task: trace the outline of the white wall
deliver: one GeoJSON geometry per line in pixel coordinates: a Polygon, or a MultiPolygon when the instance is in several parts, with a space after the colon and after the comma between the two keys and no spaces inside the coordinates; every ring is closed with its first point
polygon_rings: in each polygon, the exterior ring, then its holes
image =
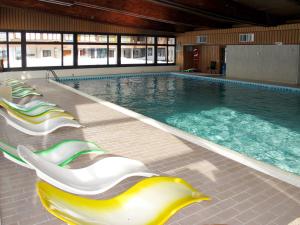
{"type": "MultiPolygon", "coordinates": [[[[77,76],[96,75],[109,74],[140,73],[147,72],[161,72],[178,71],[180,67],[176,66],[148,66],[146,67],[121,67],[99,68],[95,68],[73,69],[68,69],[58,70],[54,71],[56,72],[58,76],[72,76],[73,74],[77,76]]],[[[0,80],[7,79],[7,78],[22,79],[41,78],[45,78],[46,74],[46,70],[40,70],[36,71],[24,71],[8,72],[0,73],[0,80]]]]}
{"type": "Polygon", "coordinates": [[[228,78],[232,78],[248,80],[266,81],[293,84],[299,84],[300,80],[300,49],[299,45],[230,45],[226,47],[226,65],[227,63],[226,75],[228,78]]]}

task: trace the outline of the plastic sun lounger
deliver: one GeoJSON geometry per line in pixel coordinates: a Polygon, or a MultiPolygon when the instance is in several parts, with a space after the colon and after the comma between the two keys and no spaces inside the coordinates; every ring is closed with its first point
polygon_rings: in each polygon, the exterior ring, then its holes
{"type": "Polygon", "coordinates": [[[28,90],[24,90],[24,91],[13,94],[12,95],[13,98],[22,98],[32,95],[38,96],[42,96],[43,95],[37,92],[28,90]]]}
{"type": "MultiPolygon", "coordinates": [[[[46,106],[42,105],[33,109],[34,110],[28,111],[22,111],[15,108],[9,105],[8,105],[12,110],[16,111],[21,114],[32,117],[39,116],[43,114],[45,114],[49,112],[66,112],[62,109],[57,107],[51,106],[46,106]]],[[[1,101],[0,99],[0,103],[1,105],[1,101]]]]}
{"type": "Polygon", "coordinates": [[[45,122],[45,121],[50,119],[59,117],[61,118],[72,119],[70,120],[74,119],[74,117],[68,113],[64,112],[48,111],[49,112],[40,115],[34,116],[29,116],[12,109],[7,105],[3,102],[0,101],[0,106],[1,106],[6,109],[8,114],[13,117],[26,123],[35,124],[37,124],[45,122]]]}
{"type": "Polygon", "coordinates": [[[113,198],[104,200],[98,200],[90,199],[70,194],[52,186],[46,182],[40,181],[36,184],[38,194],[43,205],[49,212],[69,225],[141,225],[162,225],[166,223],[169,218],[182,208],[193,203],[210,200],[210,198],[202,194],[181,178],[171,177],[150,177],[142,180],[121,194],[113,198]]]}
{"type": "Polygon", "coordinates": [[[5,118],[8,124],[9,125],[20,131],[29,135],[38,136],[40,136],[48,134],[60,128],[65,127],[73,127],[78,128],[83,126],[76,121],[61,117],[58,117],[50,119],[38,124],[33,124],[27,123],[10,116],[2,110],[0,108],[0,115],[5,118]]]}
{"type": "MultiPolygon", "coordinates": [[[[64,140],[54,145],[49,148],[42,150],[38,150],[33,153],[38,155],[44,159],[54,164],[61,166],[65,166],[80,156],[84,154],[92,153],[103,154],[107,152],[92,142],[77,140],[64,140]]],[[[32,169],[29,165],[24,162],[18,155],[17,148],[0,141],[0,149],[3,153],[4,157],[22,166],[32,169]]]]}
{"type": "Polygon", "coordinates": [[[39,100],[33,100],[23,105],[16,104],[9,101],[3,98],[1,98],[0,101],[2,101],[4,102],[11,107],[16,109],[20,111],[27,112],[29,112],[35,110],[39,107],[44,106],[56,106],[56,104],[51,103],[39,100]]]}
{"type": "Polygon", "coordinates": [[[5,86],[8,86],[12,88],[19,88],[20,86],[20,88],[24,87],[28,87],[28,86],[24,84],[26,83],[5,83],[5,86]]]}
{"type": "Polygon", "coordinates": [[[36,89],[29,87],[15,87],[17,88],[12,88],[12,93],[15,94],[21,93],[21,92],[29,90],[27,91],[33,91],[36,89]]]}
{"type": "Polygon", "coordinates": [[[34,100],[24,105],[21,105],[13,103],[9,101],[4,98],[0,98],[0,103],[3,102],[8,106],[14,110],[17,111],[22,114],[29,116],[36,116],[40,115],[49,111],[64,112],[64,110],[60,108],[54,106],[56,106],[56,105],[52,103],[46,102],[39,100],[34,100]]]}
{"type": "Polygon", "coordinates": [[[142,162],[122,157],[110,157],[104,158],[93,164],[87,167],[79,169],[71,169],[63,168],[49,162],[38,155],[35,154],[25,147],[18,145],[18,156],[34,169],[36,170],[37,176],[51,184],[61,189],[75,194],[88,195],[94,195],[102,193],[108,190],[116,185],[126,178],[134,176],[140,176],[149,177],[157,175],[152,173],[142,162]]]}

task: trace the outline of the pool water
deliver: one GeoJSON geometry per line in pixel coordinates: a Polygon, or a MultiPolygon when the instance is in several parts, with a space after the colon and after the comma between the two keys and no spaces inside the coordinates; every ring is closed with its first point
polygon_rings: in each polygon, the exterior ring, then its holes
{"type": "Polygon", "coordinates": [[[154,75],[126,78],[115,78],[95,80],[64,81],[64,83],[81,91],[124,107],[185,131],[229,148],[238,152],[256,159],[276,166],[284,170],[300,175],[300,94],[290,93],[282,93],[260,88],[249,88],[235,84],[197,80],[173,75],[167,76],[154,75]]]}

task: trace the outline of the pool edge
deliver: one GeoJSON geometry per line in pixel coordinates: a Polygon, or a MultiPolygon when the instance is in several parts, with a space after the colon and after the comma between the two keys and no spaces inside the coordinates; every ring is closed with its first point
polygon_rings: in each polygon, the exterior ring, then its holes
{"type": "Polygon", "coordinates": [[[188,133],[177,128],[173,127],[161,122],[128,109],[110,102],[101,99],[90,95],[75,89],[71,87],[53,80],[49,80],[49,82],[57,85],[65,89],[96,102],[140,121],[147,124],[171,134],[190,142],[211,151],[230,159],[249,167],[263,173],[300,188],[300,176],[291,173],[283,170],[276,167],[249,157],[241,154],[235,151],[220,145],[214,143],[202,138],[188,133]]]}

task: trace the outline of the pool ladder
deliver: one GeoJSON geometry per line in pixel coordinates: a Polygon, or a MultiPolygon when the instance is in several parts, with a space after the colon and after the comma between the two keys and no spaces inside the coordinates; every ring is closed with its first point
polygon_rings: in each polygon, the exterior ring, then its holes
{"type": "Polygon", "coordinates": [[[49,80],[51,75],[54,77],[55,81],[60,81],[59,78],[54,70],[50,70],[46,71],[46,79],[49,80]]]}

